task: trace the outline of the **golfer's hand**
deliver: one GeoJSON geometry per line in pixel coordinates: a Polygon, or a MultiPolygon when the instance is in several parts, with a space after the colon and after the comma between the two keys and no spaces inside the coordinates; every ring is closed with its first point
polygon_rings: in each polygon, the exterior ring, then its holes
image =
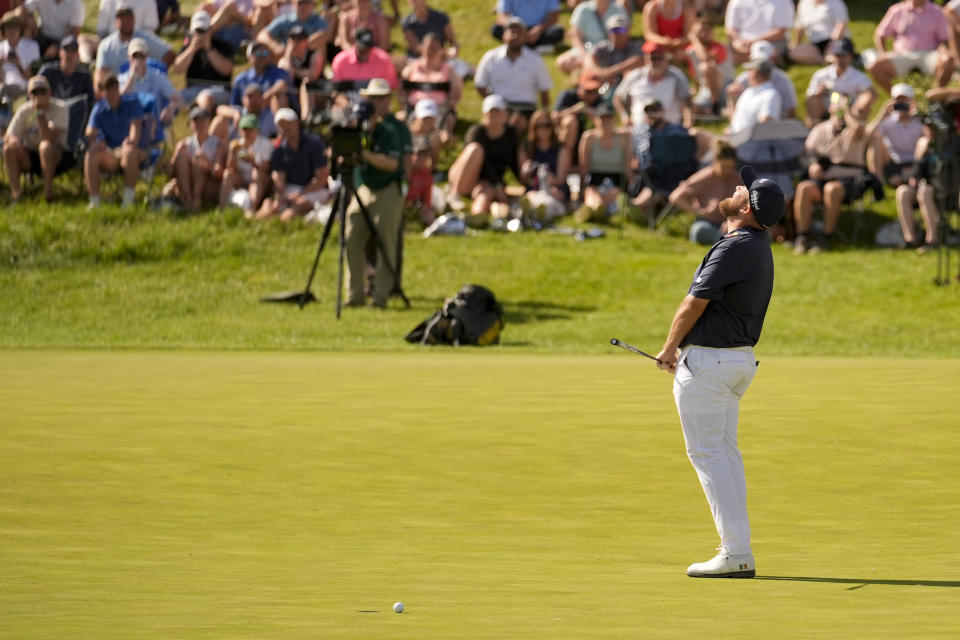
{"type": "Polygon", "coordinates": [[[668,371],[672,373],[675,372],[678,353],[676,349],[671,350],[665,349],[656,355],[657,361],[657,367],[662,370],[668,371]]]}

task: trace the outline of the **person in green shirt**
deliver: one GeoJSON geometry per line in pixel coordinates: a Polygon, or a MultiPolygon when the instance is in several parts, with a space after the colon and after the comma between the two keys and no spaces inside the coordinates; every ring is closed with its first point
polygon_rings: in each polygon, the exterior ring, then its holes
{"type": "MultiPolygon", "coordinates": [[[[408,158],[412,151],[412,139],[406,125],[394,118],[390,111],[392,92],[386,80],[376,77],[359,93],[372,103],[374,109],[368,146],[362,153],[362,158],[354,173],[354,184],[357,196],[369,213],[384,250],[377,252],[372,300],[372,306],[386,308],[388,298],[395,285],[394,273],[399,272],[398,257],[399,236],[403,214],[402,181],[405,175],[408,158]]],[[[366,303],[364,288],[365,280],[366,248],[371,235],[371,231],[355,199],[350,202],[346,214],[347,306],[360,306],[366,303]]]]}

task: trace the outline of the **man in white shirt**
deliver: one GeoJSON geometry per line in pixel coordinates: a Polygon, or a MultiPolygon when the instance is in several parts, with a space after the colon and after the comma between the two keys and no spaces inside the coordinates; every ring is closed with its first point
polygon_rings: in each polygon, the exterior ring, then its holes
{"type": "Polygon", "coordinates": [[[818,122],[827,118],[830,95],[835,92],[847,96],[851,103],[851,113],[855,118],[864,119],[868,116],[876,94],[871,81],[866,74],[852,66],[855,53],[852,41],[846,38],[832,41],[827,51],[833,57],[834,63],[815,72],[811,78],[806,93],[807,126],[811,127],[818,122]]]}
{"type": "MultiPolygon", "coordinates": [[[[774,87],[780,95],[781,101],[781,112],[778,119],[796,118],[797,94],[793,82],[787,74],[772,64],[775,58],[776,52],[775,46],[766,41],[758,41],[751,46],[749,63],[755,65],[765,61],[771,62],[771,75],[770,80],[774,87]]],[[[731,114],[741,94],[750,84],[750,71],[743,71],[727,88],[728,108],[731,114]]]]}
{"type": "Polygon", "coordinates": [[[156,0],[101,0],[98,16],[97,27],[98,34],[102,38],[117,30],[114,18],[121,4],[128,7],[133,11],[135,19],[134,28],[141,31],[155,32],[159,24],[156,0]]]}
{"type": "Polygon", "coordinates": [[[733,134],[748,130],[757,124],[762,122],[779,120],[781,111],[781,98],[779,93],[770,81],[773,67],[771,62],[767,61],[751,62],[746,65],[750,70],[750,86],[743,92],[738,101],[731,117],[728,133],[733,134]]]}
{"type": "Polygon", "coordinates": [[[843,0],[799,0],[796,10],[796,19],[788,57],[793,63],[822,66],[829,51],[829,45],[833,40],[850,37],[848,26],[850,20],[847,8],[843,0]],[[809,42],[801,42],[805,36],[809,42]]]}
{"type": "Polygon", "coordinates": [[[151,32],[135,30],[135,15],[129,0],[120,0],[116,9],[115,22],[118,29],[103,39],[97,51],[96,64],[94,75],[94,85],[98,88],[106,76],[111,73],[115,75],[119,73],[119,68],[127,61],[129,44],[135,37],[143,39],[146,43],[148,48],[148,57],[159,60],[169,67],[175,61],[175,54],[166,42],[151,32]]]}
{"type": "Polygon", "coordinates": [[[34,13],[37,17],[38,27],[36,34],[36,38],[44,60],[55,58],[58,52],[60,41],[68,35],[79,36],[85,19],[85,7],[82,0],[26,0],[18,10],[21,16],[28,22],[34,21],[34,13]]]}
{"type": "Polygon", "coordinates": [[[482,97],[494,94],[502,96],[511,108],[512,113],[510,123],[520,131],[525,131],[528,116],[536,108],[538,97],[541,106],[549,110],[552,81],[543,59],[534,51],[525,46],[526,26],[522,19],[515,16],[508,21],[503,37],[504,44],[485,53],[478,64],[473,83],[482,97]]]}
{"type": "Polygon", "coordinates": [[[649,41],[643,45],[646,64],[626,74],[615,92],[613,103],[623,123],[627,125],[645,126],[646,117],[644,109],[649,100],[657,99],[663,107],[665,121],[675,124],[683,124],[688,127],[692,125],[692,100],[689,82],[683,72],[670,64],[667,46],[649,41]]]}
{"type": "Polygon", "coordinates": [[[742,63],[749,58],[751,44],[760,41],[767,41],[774,45],[778,57],[787,51],[787,38],[795,20],[795,8],[792,0],[730,0],[725,16],[725,31],[729,39],[736,63],[742,63]]]}

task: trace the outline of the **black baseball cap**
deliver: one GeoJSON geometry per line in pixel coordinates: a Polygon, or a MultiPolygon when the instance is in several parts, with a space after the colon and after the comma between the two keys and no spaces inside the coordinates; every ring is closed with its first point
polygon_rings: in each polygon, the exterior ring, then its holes
{"type": "Polygon", "coordinates": [[[741,180],[748,190],[750,207],[758,223],[765,228],[771,227],[781,219],[785,212],[786,203],[782,188],[775,182],[766,178],[761,178],[753,167],[746,164],[740,171],[741,180]]]}
{"type": "Polygon", "coordinates": [[[828,53],[835,55],[855,55],[855,51],[853,43],[849,38],[840,38],[830,42],[828,53]]]}

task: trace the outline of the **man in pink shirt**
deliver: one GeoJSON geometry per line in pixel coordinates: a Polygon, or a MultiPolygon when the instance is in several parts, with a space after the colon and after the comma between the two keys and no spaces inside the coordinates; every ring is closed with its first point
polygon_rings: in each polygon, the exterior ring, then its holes
{"type": "Polygon", "coordinates": [[[946,86],[953,72],[954,64],[947,45],[949,36],[948,24],[940,8],[927,0],[904,0],[890,7],[874,33],[875,50],[865,51],[864,58],[868,69],[879,84],[889,93],[895,78],[904,76],[916,68],[926,75],[935,76],[937,86],[946,86]],[[888,51],[885,40],[893,37],[892,51],[888,51]]]}
{"type": "Polygon", "coordinates": [[[374,37],[372,31],[366,27],[360,27],[355,34],[356,45],[339,53],[333,60],[331,64],[334,83],[349,81],[366,81],[376,78],[382,78],[386,80],[392,90],[396,90],[398,86],[396,69],[388,53],[374,45],[374,37]]]}

